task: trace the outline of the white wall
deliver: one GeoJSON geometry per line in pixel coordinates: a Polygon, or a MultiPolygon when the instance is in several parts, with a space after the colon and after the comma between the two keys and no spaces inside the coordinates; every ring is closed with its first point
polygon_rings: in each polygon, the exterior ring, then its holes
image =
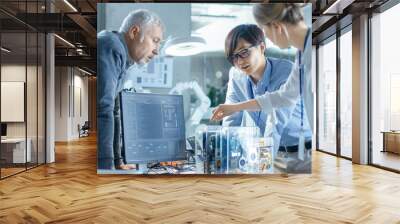
{"type": "Polygon", "coordinates": [[[72,136],[72,138],[78,138],[79,133],[77,128],[78,124],[83,125],[85,121],[88,121],[88,79],[87,75],[86,77],[80,76],[84,73],[81,73],[77,70],[75,68],[74,75],[74,83],[73,81],[74,90],[72,98],[75,102],[71,102],[71,106],[74,105],[72,109],[72,113],[71,126],[72,128],[70,133],[72,136]]]}
{"type": "Polygon", "coordinates": [[[68,68],[66,67],[56,67],[55,70],[55,141],[68,141],[68,132],[67,117],[69,117],[68,106],[68,99],[69,101],[68,90],[69,83],[68,68]]]}
{"type": "MultiPolygon", "coordinates": [[[[1,80],[4,81],[18,81],[25,82],[26,69],[25,65],[14,64],[11,64],[7,65],[2,65],[1,68],[1,80]]],[[[25,122],[9,122],[11,123],[7,123],[7,137],[25,137],[25,122]]],[[[1,108],[1,110],[7,110],[7,108],[1,108]]]]}
{"type": "MultiPolygon", "coordinates": [[[[28,75],[28,80],[30,87],[34,88],[27,88],[27,106],[29,107],[27,110],[28,132],[28,138],[30,133],[29,129],[36,130],[36,122],[37,118],[36,111],[37,104],[36,91],[36,81],[30,75],[36,75],[36,66],[28,66],[16,64],[6,64],[1,66],[1,81],[8,82],[22,82],[27,83],[25,79],[26,77],[26,71],[28,75]]],[[[25,128],[26,122],[7,122],[7,132],[8,137],[25,137],[25,128]]],[[[1,108],[1,110],[8,110],[11,108],[1,108]]]]}
{"type": "Polygon", "coordinates": [[[55,141],[69,141],[78,138],[78,124],[83,125],[84,122],[88,120],[88,78],[83,76],[84,74],[75,68],[69,67],[56,67],[55,100],[55,141]],[[79,105],[81,105],[81,112],[80,114],[79,105]]]}

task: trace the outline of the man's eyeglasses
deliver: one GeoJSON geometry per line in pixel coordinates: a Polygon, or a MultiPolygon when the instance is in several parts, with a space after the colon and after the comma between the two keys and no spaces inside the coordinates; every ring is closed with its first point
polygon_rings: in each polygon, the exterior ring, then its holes
{"type": "Polygon", "coordinates": [[[228,61],[233,65],[236,63],[239,57],[243,59],[247,58],[250,54],[251,53],[250,50],[252,48],[258,46],[258,44],[256,45],[254,45],[244,49],[237,53],[235,53],[232,55],[228,57],[228,61]]]}

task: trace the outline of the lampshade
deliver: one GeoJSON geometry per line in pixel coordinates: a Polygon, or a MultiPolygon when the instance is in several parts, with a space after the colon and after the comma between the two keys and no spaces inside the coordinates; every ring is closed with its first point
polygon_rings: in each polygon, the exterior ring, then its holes
{"type": "Polygon", "coordinates": [[[170,39],[165,43],[165,54],[168,56],[184,56],[195,55],[201,53],[205,50],[206,42],[202,37],[196,36],[190,36],[188,37],[178,37],[170,39]]]}

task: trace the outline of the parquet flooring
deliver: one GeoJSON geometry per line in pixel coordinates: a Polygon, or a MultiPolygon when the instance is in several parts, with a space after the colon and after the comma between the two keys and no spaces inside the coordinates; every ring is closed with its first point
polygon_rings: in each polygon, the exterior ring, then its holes
{"type": "Polygon", "coordinates": [[[5,168],[3,168],[5,167],[1,168],[1,175],[2,177],[6,177],[14,174],[25,170],[25,167],[21,168],[23,167],[19,168],[7,168],[9,167],[5,168]]]}
{"type": "Polygon", "coordinates": [[[94,136],[77,141],[56,145],[56,163],[42,166],[0,181],[0,223],[153,223],[324,223],[400,223],[400,175],[369,166],[354,165],[349,161],[318,152],[313,152],[313,171],[312,175],[266,176],[162,176],[96,175],[96,141],[94,136]]]}

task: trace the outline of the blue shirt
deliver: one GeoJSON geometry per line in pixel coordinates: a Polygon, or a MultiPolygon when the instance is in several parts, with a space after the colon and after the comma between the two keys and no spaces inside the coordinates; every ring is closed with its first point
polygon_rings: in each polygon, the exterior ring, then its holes
{"type": "Polygon", "coordinates": [[[313,113],[314,107],[314,93],[313,86],[315,86],[315,81],[312,77],[311,71],[312,51],[312,37],[310,28],[309,27],[304,45],[304,51],[302,52],[299,51],[298,54],[301,53],[300,57],[296,57],[296,66],[293,67],[292,72],[287,81],[284,85],[282,85],[278,91],[270,92],[265,94],[261,96],[257,96],[256,99],[263,111],[268,112],[272,111],[272,109],[290,106],[296,104],[300,95],[300,74],[299,72],[301,67],[303,68],[303,72],[302,76],[301,85],[303,87],[302,92],[304,103],[304,111],[307,118],[311,127],[313,127],[314,119],[313,113]],[[299,58],[301,58],[302,65],[300,63],[299,58]]]}
{"type": "MultiPolygon", "coordinates": [[[[231,68],[225,104],[228,104],[242,102],[250,100],[262,95],[266,92],[272,92],[277,90],[285,83],[291,72],[293,65],[290,61],[281,59],[267,58],[266,61],[266,67],[262,78],[256,85],[249,76],[243,73],[239,70],[235,68],[231,68]]],[[[301,128],[301,114],[300,101],[298,97],[298,101],[296,105],[286,107],[274,110],[277,122],[273,131],[274,142],[279,142],[281,146],[288,146],[297,145],[299,140],[299,135],[301,128]]],[[[243,120],[246,113],[247,113],[257,127],[259,127],[262,134],[264,135],[267,119],[271,114],[260,111],[253,111],[255,112],[240,112],[224,118],[223,123],[224,126],[243,126],[243,120]]],[[[305,134],[304,134],[306,141],[311,140],[312,138],[312,134],[307,120],[305,118],[304,126],[305,134]]]]}

